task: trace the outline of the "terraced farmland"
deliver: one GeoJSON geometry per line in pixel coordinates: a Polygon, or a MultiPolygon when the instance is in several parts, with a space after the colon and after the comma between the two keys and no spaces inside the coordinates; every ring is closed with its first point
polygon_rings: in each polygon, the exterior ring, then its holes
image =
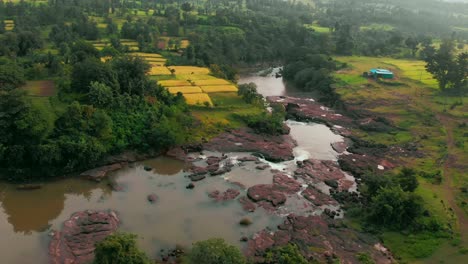
{"type": "Polygon", "coordinates": [[[9,31],[13,30],[15,25],[13,20],[4,20],[5,28],[5,30],[9,31]]]}

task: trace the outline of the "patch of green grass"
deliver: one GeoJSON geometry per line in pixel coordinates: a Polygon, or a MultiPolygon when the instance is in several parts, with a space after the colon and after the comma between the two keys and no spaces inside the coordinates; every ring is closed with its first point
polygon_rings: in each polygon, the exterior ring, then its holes
{"type": "Polygon", "coordinates": [[[340,80],[344,82],[349,85],[362,85],[367,83],[369,81],[361,75],[347,74],[335,74],[334,76],[340,80]]]}
{"type": "Polygon", "coordinates": [[[448,238],[447,234],[435,232],[424,232],[416,234],[410,234],[408,235],[395,232],[387,232],[383,234],[382,233],[381,237],[385,244],[397,257],[402,258],[406,260],[414,260],[424,258],[431,256],[438,247],[448,238]]]}
{"type": "Polygon", "coordinates": [[[373,23],[368,25],[362,26],[361,25],[360,30],[373,30],[386,31],[390,31],[394,29],[394,26],[387,24],[373,23]]]}
{"type": "Polygon", "coordinates": [[[308,24],[304,25],[306,28],[311,29],[318,33],[329,33],[331,32],[330,28],[326,27],[323,27],[315,23],[311,24],[308,24]]]}

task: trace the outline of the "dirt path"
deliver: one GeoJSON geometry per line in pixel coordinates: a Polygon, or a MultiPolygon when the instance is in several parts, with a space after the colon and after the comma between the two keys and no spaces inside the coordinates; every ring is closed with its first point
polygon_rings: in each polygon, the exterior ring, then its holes
{"type": "Polygon", "coordinates": [[[455,121],[453,118],[443,114],[438,114],[437,117],[440,122],[444,127],[446,132],[447,140],[447,156],[445,160],[443,168],[443,172],[444,178],[442,186],[445,200],[452,209],[457,217],[458,223],[458,228],[460,233],[461,239],[463,245],[468,245],[468,218],[463,209],[459,207],[456,201],[456,195],[453,176],[450,171],[450,168],[456,166],[456,156],[452,154],[454,150],[455,146],[455,139],[454,141],[452,126],[455,121]]]}

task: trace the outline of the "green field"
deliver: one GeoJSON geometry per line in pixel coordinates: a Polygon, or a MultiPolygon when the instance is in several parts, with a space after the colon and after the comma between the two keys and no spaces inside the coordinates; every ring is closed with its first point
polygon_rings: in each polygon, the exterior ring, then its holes
{"type": "Polygon", "coordinates": [[[400,129],[395,132],[386,133],[355,131],[364,139],[385,144],[398,146],[416,143],[420,152],[425,154],[417,157],[398,157],[404,164],[417,170],[420,174],[420,186],[416,191],[423,199],[429,212],[438,221],[454,231],[453,236],[450,232],[422,233],[410,235],[395,232],[382,234],[381,238],[396,256],[411,262],[428,258],[433,255],[442,260],[448,256],[453,259],[463,259],[462,253],[468,245],[467,236],[467,221],[466,194],[460,191],[460,186],[468,187],[468,163],[468,140],[461,130],[466,131],[460,124],[468,123],[468,98],[449,97],[440,93],[436,80],[432,79],[430,74],[424,70],[424,62],[416,60],[403,60],[381,57],[335,57],[337,61],[348,64],[346,68],[334,73],[339,81],[335,89],[348,104],[357,105],[389,119],[400,129]],[[372,68],[385,68],[395,72],[395,79],[383,82],[364,78],[361,74],[372,68]],[[440,170],[441,182],[434,177],[440,170]],[[459,105],[454,103],[462,101],[466,103],[459,105]]]}

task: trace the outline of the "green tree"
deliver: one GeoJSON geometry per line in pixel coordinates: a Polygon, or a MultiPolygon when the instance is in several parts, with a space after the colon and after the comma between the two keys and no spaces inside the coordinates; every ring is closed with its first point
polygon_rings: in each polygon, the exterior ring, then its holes
{"type": "Polygon", "coordinates": [[[423,209],[423,205],[422,198],[412,193],[404,192],[400,186],[391,186],[393,187],[383,188],[378,191],[375,197],[372,198],[372,201],[368,208],[369,211],[368,218],[371,222],[391,229],[398,230],[405,229],[412,225],[417,217],[421,216],[423,209]]]}
{"type": "Polygon", "coordinates": [[[444,90],[448,88],[453,89],[462,89],[467,81],[467,55],[462,54],[457,57],[454,54],[455,47],[453,40],[445,40],[441,45],[439,49],[435,51],[430,47],[424,52],[425,56],[426,66],[427,71],[431,73],[438,82],[441,90],[444,90]]]}
{"type": "Polygon", "coordinates": [[[25,83],[25,79],[23,71],[23,68],[22,68],[17,65],[13,63],[8,63],[4,64],[0,64],[0,90],[11,90],[20,86],[24,84],[25,83]]]}
{"type": "Polygon", "coordinates": [[[96,82],[91,82],[88,95],[89,99],[89,100],[94,106],[101,107],[106,107],[110,105],[112,103],[113,99],[113,95],[112,88],[102,83],[96,82]]]}
{"type": "Polygon", "coordinates": [[[413,169],[408,168],[404,167],[401,172],[396,175],[394,179],[395,179],[396,183],[399,184],[403,191],[409,192],[413,192],[418,186],[418,182],[417,178],[416,173],[413,169]]]}
{"type": "Polygon", "coordinates": [[[116,91],[120,90],[118,80],[116,74],[109,63],[104,63],[97,59],[90,58],[83,61],[79,62],[75,64],[72,71],[71,82],[71,86],[74,91],[84,93],[89,93],[90,84],[93,82],[99,82],[111,88],[116,91]]]}
{"type": "Polygon", "coordinates": [[[136,240],[137,236],[132,234],[120,233],[116,233],[107,237],[101,242],[96,245],[95,254],[94,264],[149,264],[151,263],[149,259],[144,252],[140,250],[137,246],[136,240]]]}
{"type": "Polygon", "coordinates": [[[246,84],[242,84],[238,86],[238,95],[242,97],[244,101],[250,104],[259,104],[263,102],[263,96],[258,93],[257,91],[257,87],[255,83],[250,83],[246,84]]]}
{"type": "Polygon", "coordinates": [[[268,250],[265,257],[265,264],[307,264],[309,263],[301,254],[299,249],[297,245],[293,244],[289,244],[282,247],[278,247],[268,250]]]}
{"type": "Polygon", "coordinates": [[[214,238],[203,241],[196,242],[188,256],[188,264],[245,264],[246,260],[238,248],[234,246],[226,244],[224,240],[218,238],[214,238]]]}

